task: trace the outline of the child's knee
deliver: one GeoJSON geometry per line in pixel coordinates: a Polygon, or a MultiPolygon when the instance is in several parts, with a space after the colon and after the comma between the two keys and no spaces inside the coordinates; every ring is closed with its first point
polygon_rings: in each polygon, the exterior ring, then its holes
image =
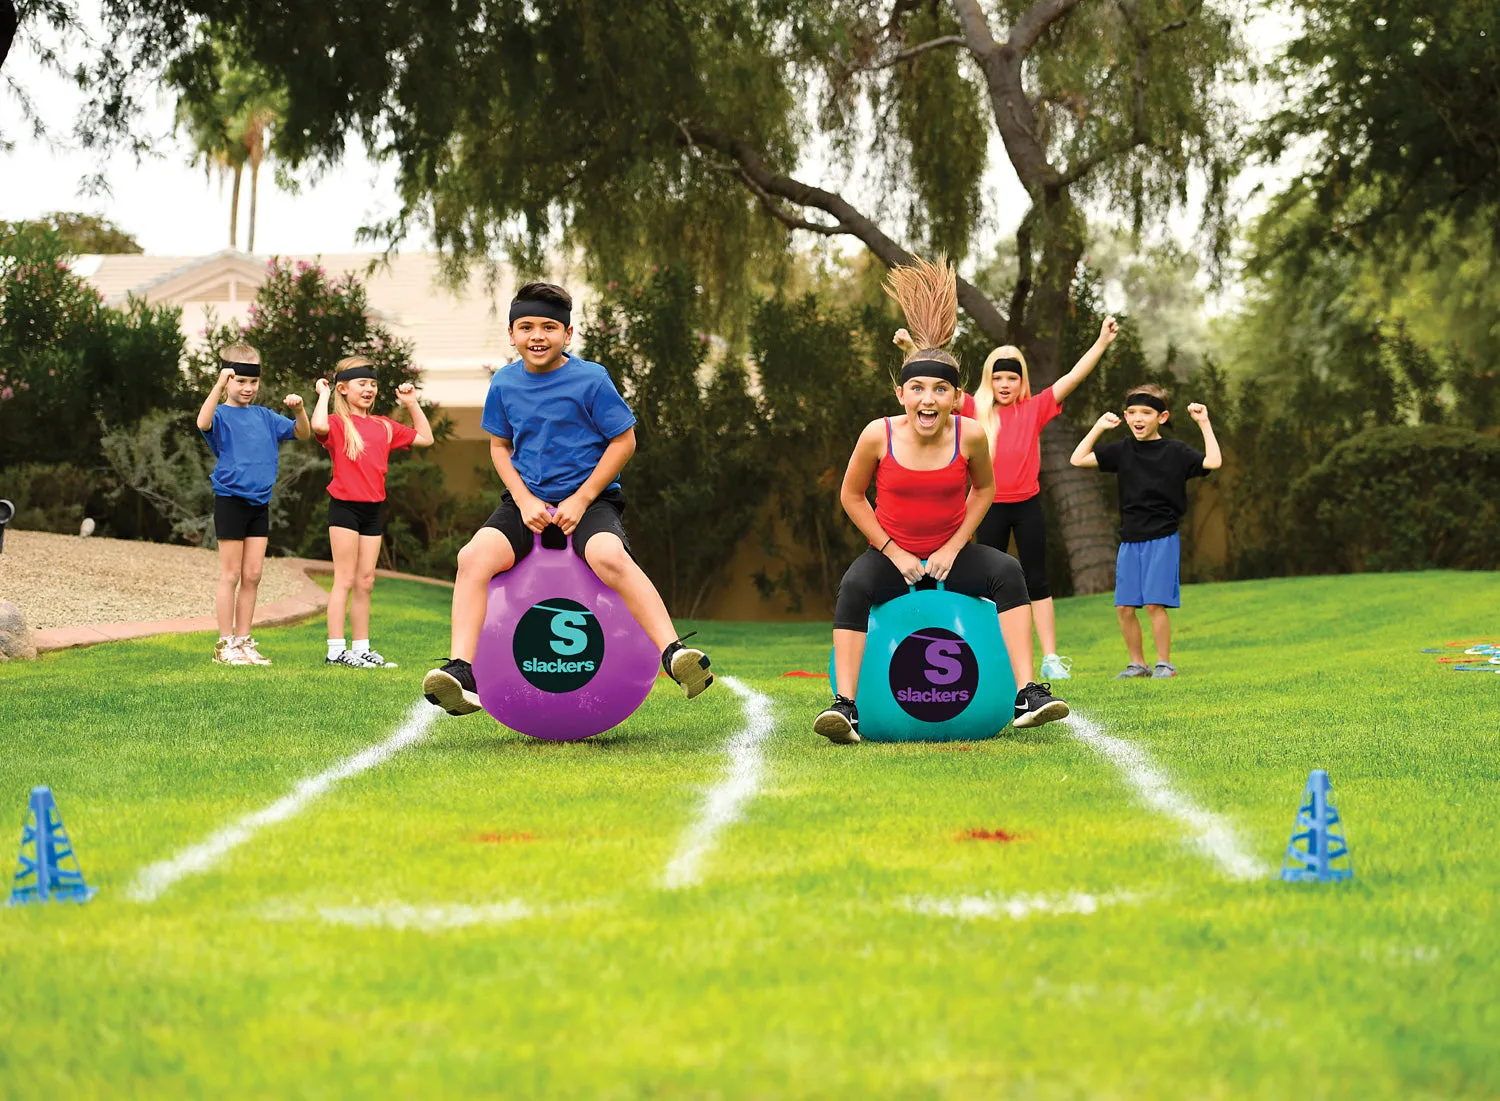
{"type": "Polygon", "coordinates": [[[220,574],[220,582],[226,584],[233,586],[239,583],[241,576],[241,571],[238,567],[222,566],[220,574]]]}
{"type": "Polygon", "coordinates": [[[1116,607],[1118,619],[1122,622],[1130,621],[1135,619],[1138,609],[1134,606],[1126,606],[1122,605],[1116,607]]]}
{"type": "Polygon", "coordinates": [[[244,585],[256,586],[261,582],[263,571],[263,566],[247,567],[241,570],[239,575],[240,583],[244,585]]]}
{"type": "Polygon", "coordinates": [[[514,552],[506,538],[501,534],[498,539],[475,536],[459,550],[457,557],[457,569],[459,576],[465,578],[481,576],[486,580],[512,567],[515,560],[514,552]]]}
{"type": "Polygon", "coordinates": [[[590,539],[585,549],[585,560],[595,574],[608,583],[616,582],[625,576],[630,566],[630,558],[619,538],[605,532],[590,539]]]}
{"type": "Polygon", "coordinates": [[[1168,615],[1168,607],[1158,604],[1147,604],[1145,607],[1148,614],[1154,618],[1164,617],[1168,615]]]}

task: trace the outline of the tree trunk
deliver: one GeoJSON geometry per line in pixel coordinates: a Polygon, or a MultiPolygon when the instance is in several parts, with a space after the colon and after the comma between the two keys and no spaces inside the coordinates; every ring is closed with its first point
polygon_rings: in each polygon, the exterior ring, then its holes
{"type": "MultiPolygon", "coordinates": [[[[1074,446],[1087,430],[1063,414],[1043,432],[1041,440],[1042,483],[1057,518],[1069,564],[1075,594],[1083,595],[1107,591],[1113,587],[1117,540],[1113,515],[1106,495],[1107,481],[1095,471],[1072,467],[1069,460],[1074,446]]],[[[1065,195],[1053,195],[1043,200],[1041,223],[1042,253],[1039,272],[1023,318],[1011,318],[1027,358],[1034,393],[1052,384],[1071,364],[1062,363],[1065,330],[1072,306],[1072,285],[1083,250],[1083,222],[1065,195]]],[[[1018,242],[1026,248],[1031,228],[1022,223],[1028,239],[1018,242]]]]}
{"type": "Polygon", "coordinates": [[[237,225],[241,184],[243,169],[242,165],[236,164],[233,169],[232,202],[231,211],[229,248],[237,249],[237,225]]]}
{"type": "Polygon", "coordinates": [[[0,66],[2,68],[18,30],[18,17],[17,10],[12,0],[0,0],[0,66]]]}
{"type": "Polygon", "coordinates": [[[248,232],[247,251],[253,254],[255,249],[258,191],[258,174],[259,164],[257,160],[251,164],[248,232]]]}

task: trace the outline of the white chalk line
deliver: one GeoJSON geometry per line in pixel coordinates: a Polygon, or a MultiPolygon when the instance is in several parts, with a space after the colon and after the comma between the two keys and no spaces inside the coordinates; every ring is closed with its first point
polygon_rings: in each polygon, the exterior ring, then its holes
{"type": "Polygon", "coordinates": [[[182,851],[169,859],[145,867],[127,890],[127,897],[139,902],[153,902],[183,878],[204,873],[263,829],[294,817],[340,782],[380,765],[401,751],[423,740],[441,711],[424,700],[418,700],[411,706],[399,728],[387,739],[347,758],[323,772],[302,781],[286,796],[222,829],[205,840],[182,851]]]}
{"type": "Polygon", "coordinates": [[[501,925],[533,916],[538,912],[524,901],[514,899],[481,904],[387,902],[368,905],[334,906],[305,906],[279,905],[267,908],[261,913],[268,919],[282,921],[320,920],[330,924],[362,928],[376,928],[433,933],[471,927],[501,925]]]}
{"type": "Polygon", "coordinates": [[[1148,806],[1184,825],[1192,836],[1195,847],[1232,878],[1244,880],[1263,878],[1272,873],[1270,868],[1243,848],[1233,828],[1225,818],[1194,803],[1189,797],[1173,788],[1169,780],[1145,751],[1129,742],[1108,734],[1095,722],[1076,712],[1061,724],[1076,738],[1102,755],[1118,768],[1125,780],[1148,806]]]}
{"type": "Polygon", "coordinates": [[[1103,907],[1139,901],[1138,896],[1123,892],[1114,892],[1101,895],[1078,893],[1051,896],[1035,894],[965,896],[951,899],[911,896],[902,900],[902,906],[915,913],[966,920],[1007,918],[1018,921],[1038,916],[1069,915],[1093,915],[1103,907]]]}
{"type": "Polygon", "coordinates": [[[719,680],[744,700],[746,719],[744,727],[731,737],[725,747],[729,762],[728,773],[708,793],[698,818],[685,833],[676,853],[664,871],[662,884],[665,889],[678,889],[695,885],[700,879],[702,862],[722,830],[739,819],[745,805],[759,790],[764,767],[763,746],[774,727],[771,699],[763,693],[748,687],[733,676],[720,676],[719,680]]]}

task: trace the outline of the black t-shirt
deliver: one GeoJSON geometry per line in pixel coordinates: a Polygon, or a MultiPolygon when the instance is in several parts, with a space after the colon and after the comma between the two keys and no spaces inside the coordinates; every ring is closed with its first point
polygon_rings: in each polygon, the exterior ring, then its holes
{"type": "Polygon", "coordinates": [[[1143,542],[1173,535],[1187,507],[1186,483],[1189,478],[1206,476],[1209,472],[1203,467],[1204,455],[1177,439],[1171,437],[1139,442],[1133,437],[1097,446],[1094,450],[1100,471],[1118,474],[1118,497],[1122,520],[1119,535],[1122,542],[1143,542]]]}

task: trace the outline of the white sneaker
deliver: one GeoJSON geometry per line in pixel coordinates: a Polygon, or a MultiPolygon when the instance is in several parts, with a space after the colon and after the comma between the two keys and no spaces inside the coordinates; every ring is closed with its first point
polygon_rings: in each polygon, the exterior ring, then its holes
{"type": "Polygon", "coordinates": [[[1040,674],[1044,681],[1061,680],[1071,679],[1070,671],[1073,663],[1071,659],[1054,654],[1044,656],[1040,669],[1040,674]]]}
{"type": "Polygon", "coordinates": [[[215,663],[230,665],[242,665],[251,663],[244,656],[239,646],[235,644],[233,640],[221,637],[216,642],[213,657],[215,663]]]}
{"type": "Polygon", "coordinates": [[[253,637],[247,637],[238,643],[238,649],[249,664],[260,665],[269,665],[273,663],[258,651],[257,644],[253,637]]]}
{"type": "Polygon", "coordinates": [[[374,667],[365,662],[361,656],[345,648],[335,656],[325,658],[325,664],[345,667],[353,669],[364,669],[374,667]]]}
{"type": "Polygon", "coordinates": [[[387,668],[391,669],[398,668],[398,664],[384,659],[382,655],[372,649],[361,651],[356,651],[354,655],[364,661],[367,666],[374,668],[387,668]]]}

